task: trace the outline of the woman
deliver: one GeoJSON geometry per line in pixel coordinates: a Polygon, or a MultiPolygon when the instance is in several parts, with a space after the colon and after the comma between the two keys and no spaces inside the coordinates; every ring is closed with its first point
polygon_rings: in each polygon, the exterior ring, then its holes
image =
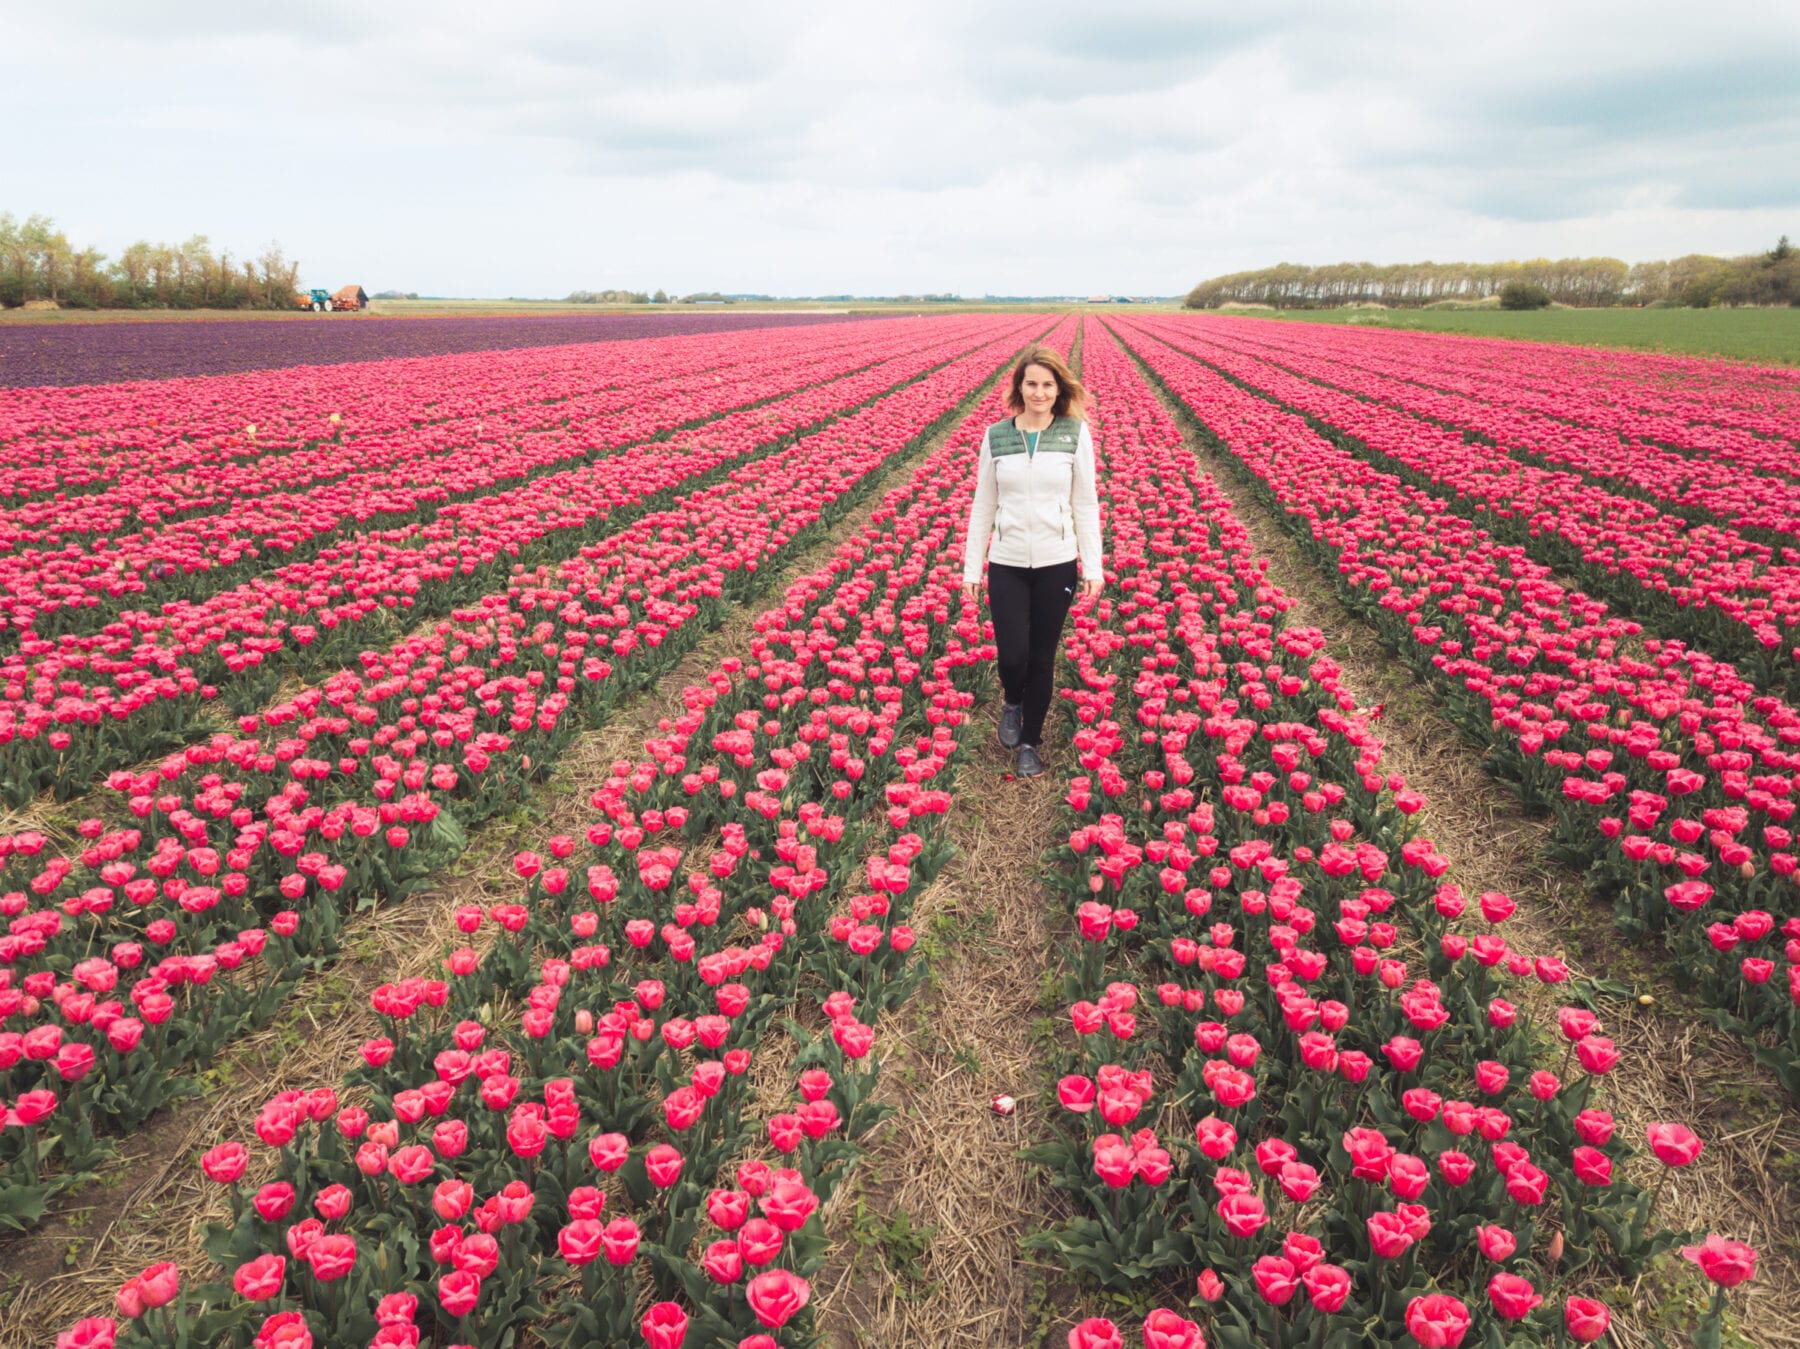
{"type": "Polygon", "coordinates": [[[1041,736],[1052,695],[1054,666],[1062,629],[1076,592],[1078,558],[1081,593],[1092,598],[1103,588],[1103,565],[1094,451],[1083,413],[1085,392],[1056,351],[1038,345],[1026,351],[1012,372],[1006,406],[1013,415],[988,427],[980,451],[978,480],[968,523],[963,590],[966,599],[977,600],[984,559],[1004,702],[997,732],[1002,747],[1018,749],[1017,773],[1025,778],[1042,775],[1041,736]]]}

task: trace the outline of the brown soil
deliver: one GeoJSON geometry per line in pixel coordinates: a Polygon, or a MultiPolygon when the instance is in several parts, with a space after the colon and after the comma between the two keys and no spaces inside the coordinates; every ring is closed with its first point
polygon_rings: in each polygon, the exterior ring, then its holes
{"type": "MultiPolygon", "coordinates": [[[[1045,1112],[1053,1081],[1042,1050],[1060,1002],[1055,987],[1056,916],[1039,879],[1042,852],[1054,841],[1061,770],[1052,745],[1043,778],[1028,781],[1011,776],[1012,756],[993,740],[998,699],[974,710],[970,750],[959,771],[950,831],[958,853],[916,903],[913,919],[928,966],[928,982],[905,1006],[876,1023],[882,1075],[876,1098],[895,1110],[871,1139],[862,1169],[826,1209],[832,1256],[816,1283],[818,1327],[829,1349],[1034,1345],[1073,1295],[1067,1272],[1020,1251],[1019,1239],[1066,1214],[1066,1205],[1017,1153],[1052,1136],[1045,1112]],[[996,1112],[995,1099],[1012,1097],[1012,1114],[996,1112]]],[[[1079,372],[1085,320],[1071,344],[1071,366],[1079,372]]]]}
{"type": "Polygon", "coordinates": [[[1018,1239],[1060,1216],[1064,1204],[1016,1153],[1050,1136],[1048,1111],[1053,1082],[1037,1043],[1059,1000],[1044,997],[1057,918],[1039,879],[1040,856],[1055,831],[1059,767],[1032,781],[1010,778],[1011,756],[991,740],[998,701],[976,711],[977,745],[959,775],[952,832],[960,852],[919,899],[915,919],[930,961],[931,981],[907,1006],[877,1023],[878,1044],[884,1046],[880,1098],[898,1112],[879,1129],[859,1181],[834,1199],[826,1215],[834,1258],[817,1282],[820,1326],[831,1349],[915,1346],[954,1349],[1038,1343],[1040,1310],[1057,1298],[1063,1272],[1019,1250],[1018,1239]],[[1015,1114],[999,1116],[991,1103],[1001,1093],[1015,1098],[1015,1114]]]}

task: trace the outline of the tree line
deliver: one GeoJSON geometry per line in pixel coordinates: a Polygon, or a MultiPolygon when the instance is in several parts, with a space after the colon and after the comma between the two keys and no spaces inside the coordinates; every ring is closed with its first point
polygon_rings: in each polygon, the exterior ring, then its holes
{"type": "Polygon", "coordinates": [[[603,289],[599,290],[576,290],[565,297],[565,303],[618,305],[630,304],[669,303],[669,298],[663,290],[659,289],[653,293],[620,289],[603,289]]]}
{"type": "Polygon", "coordinates": [[[97,248],[75,246],[50,218],[35,213],[20,221],[10,212],[0,212],[0,307],[47,300],[66,307],[291,308],[300,266],[285,256],[279,243],[270,243],[257,256],[237,262],[226,249],[215,252],[207,236],[198,234],[179,244],[136,241],[111,260],[97,248]]]}
{"type": "Polygon", "coordinates": [[[1316,266],[1289,263],[1212,278],[1197,285],[1184,297],[1187,308],[1214,308],[1228,303],[1269,305],[1278,308],[1325,308],[1357,303],[1379,303],[1394,307],[1420,307],[1434,303],[1480,301],[1520,285],[1542,289],[1552,302],[1581,307],[1658,304],[1699,307],[1753,304],[1800,305],[1800,254],[1784,235],[1772,251],[1730,258],[1697,254],[1631,265],[1610,257],[1517,260],[1493,263],[1424,263],[1379,265],[1362,261],[1316,266]]]}

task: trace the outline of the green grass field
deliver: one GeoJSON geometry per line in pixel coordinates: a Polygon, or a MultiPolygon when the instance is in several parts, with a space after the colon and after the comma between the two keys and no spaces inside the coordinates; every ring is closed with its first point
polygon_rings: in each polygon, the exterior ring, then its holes
{"type": "Polygon", "coordinates": [[[1628,348],[1724,358],[1773,365],[1800,365],[1800,309],[1587,309],[1557,308],[1539,311],[1342,309],[1279,313],[1272,311],[1225,311],[1251,317],[1466,334],[1542,342],[1628,348]]]}

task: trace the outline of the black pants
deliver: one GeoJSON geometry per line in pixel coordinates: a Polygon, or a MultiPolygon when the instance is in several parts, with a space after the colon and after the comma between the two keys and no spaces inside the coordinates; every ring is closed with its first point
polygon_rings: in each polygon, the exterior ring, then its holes
{"type": "Polygon", "coordinates": [[[1077,563],[1073,561],[1032,569],[989,562],[988,567],[989,598],[997,650],[997,660],[1005,701],[1023,706],[1023,744],[1040,747],[1043,728],[1052,697],[1054,666],[1066,616],[1072,604],[1077,580],[1077,563]]]}

